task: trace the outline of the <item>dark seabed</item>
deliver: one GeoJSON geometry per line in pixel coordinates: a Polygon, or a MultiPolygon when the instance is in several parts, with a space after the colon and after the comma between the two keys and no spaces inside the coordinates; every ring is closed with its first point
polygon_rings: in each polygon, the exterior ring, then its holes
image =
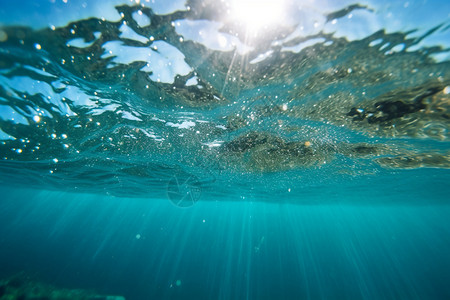
{"type": "Polygon", "coordinates": [[[108,4],[97,1],[51,0],[42,2],[24,1],[22,7],[0,0],[0,246],[0,300],[33,299],[141,300],[146,299],[450,299],[450,109],[450,4],[444,1],[376,2],[274,1],[266,0],[112,1],[108,4]]]}

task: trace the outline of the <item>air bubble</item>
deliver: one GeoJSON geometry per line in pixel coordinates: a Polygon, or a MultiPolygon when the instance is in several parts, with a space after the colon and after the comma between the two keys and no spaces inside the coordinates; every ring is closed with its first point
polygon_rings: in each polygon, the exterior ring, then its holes
{"type": "Polygon", "coordinates": [[[450,92],[450,86],[446,86],[443,91],[444,94],[449,94],[450,92]]]}

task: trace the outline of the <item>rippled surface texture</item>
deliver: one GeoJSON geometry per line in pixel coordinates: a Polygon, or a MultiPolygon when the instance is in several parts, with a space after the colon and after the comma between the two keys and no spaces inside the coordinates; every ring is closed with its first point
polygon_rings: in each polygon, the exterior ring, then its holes
{"type": "MultiPolygon", "coordinates": [[[[265,299],[305,299],[445,299],[450,293],[439,280],[448,276],[449,259],[445,257],[450,229],[442,212],[433,211],[421,219],[419,205],[448,205],[450,154],[450,5],[444,1],[379,3],[363,2],[214,0],[160,1],[43,1],[39,4],[24,3],[23,11],[3,1],[0,10],[0,183],[16,192],[26,187],[39,191],[39,214],[8,219],[23,237],[26,219],[52,219],[53,209],[68,217],[59,226],[83,240],[76,227],[85,228],[85,255],[96,261],[104,259],[105,271],[114,264],[103,255],[112,249],[113,230],[100,231],[100,244],[90,226],[97,229],[100,223],[116,230],[122,244],[157,241],[161,244],[146,244],[151,254],[133,248],[123,256],[139,253],[162,280],[147,293],[141,281],[131,299],[154,296],[158,299],[265,299]],[[110,213],[132,229],[125,234],[117,223],[96,222],[87,204],[74,205],[72,216],[56,198],[73,203],[77,197],[99,203],[97,214],[107,216],[109,202],[124,208],[124,214],[110,213]],[[193,262],[182,265],[210,284],[208,289],[183,291],[179,287],[189,286],[189,276],[176,268],[182,259],[174,253],[185,247],[193,262]],[[372,212],[369,208],[321,211],[320,207],[327,204],[414,206],[414,212],[372,212]],[[415,228],[417,252],[402,256],[409,246],[405,227],[415,228]],[[196,273],[197,266],[207,268],[225,252],[225,265],[201,274],[196,273]],[[440,257],[440,265],[428,256],[416,269],[405,267],[426,253],[440,257]],[[147,217],[140,226],[131,222],[133,205],[147,217]],[[377,252],[397,254],[381,263],[377,270],[377,252]],[[410,288],[424,279],[428,273],[436,280],[417,289],[410,288]],[[263,273],[278,274],[271,291],[263,273]],[[201,226],[213,221],[205,232],[193,225],[189,210],[201,226]],[[363,223],[380,241],[380,246],[363,232],[363,223]],[[167,228],[176,224],[184,228],[170,231],[180,244],[171,241],[167,228]],[[236,273],[241,281],[234,290],[230,273],[236,273]],[[139,202],[160,207],[161,215],[139,202]],[[370,271],[387,282],[371,281],[370,271]],[[385,275],[389,265],[401,271],[385,275]],[[269,258],[278,257],[279,264],[268,264],[269,258]],[[150,230],[145,234],[144,227],[165,223],[150,230]],[[211,254],[199,245],[213,245],[211,254]],[[426,238],[433,251],[420,244],[426,238]],[[293,259],[299,268],[289,271],[293,259]],[[253,224],[252,217],[267,221],[253,224]],[[172,272],[162,270],[173,263],[172,272]],[[315,260],[321,252],[327,259],[315,260]],[[230,242],[217,242],[218,236],[230,242]],[[346,286],[340,279],[349,277],[346,286]]],[[[55,228],[50,237],[65,235],[55,228]]],[[[86,268],[72,273],[88,274],[90,268],[86,268]]],[[[120,261],[119,270],[128,263],[120,261]]],[[[11,255],[5,248],[0,254],[11,255]]]]}
{"type": "Polygon", "coordinates": [[[448,49],[441,46],[421,46],[421,41],[434,34],[448,34],[448,23],[439,23],[423,32],[390,32],[383,29],[351,41],[334,33],[341,24],[360,17],[369,17],[377,12],[365,5],[350,5],[336,11],[320,14],[309,6],[296,5],[285,23],[254,29],[229,16],[230,3],[190,1],[183,10],[159,16],[145,5],[116,5],[120,19],[116,21],[94,18],[76,21],[65,26],[36,29],[12,26],[3,27],[0,52],[1,172],[10,174],[5,181],[53,189],[78,189],[82,191],[141,196],[163,194],[174,175],[183,182],[192,177],[202,190],[217,193],[204,198],[227,196],[232,192],[245,193],[250,188],[257,197],[277,193],[296,201],[296,190],[322,182],[381,175],[393,169],[449,168],[449,74],[448,49]]]}

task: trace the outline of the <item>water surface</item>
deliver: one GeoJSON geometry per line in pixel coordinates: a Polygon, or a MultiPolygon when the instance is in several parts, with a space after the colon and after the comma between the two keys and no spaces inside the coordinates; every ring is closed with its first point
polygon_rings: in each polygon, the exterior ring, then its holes
{"type": "Polygon", "coordinates": [[[100,293],[122,295],[128,299],[446,299],[450,294],[445,278],[449,279],[449,224],[447,220],[449,186],[450,5],[442,1],[383,3],[337,1],[333,4],[320,1],[249,2],[219,1],[117,1],[109,3],[70,1],[24,2],[23,11],[2,2],[0,34],[0,167],[2,190],[2,247],[0,259],[4,278],[23,271],[57,286],[95,290],[100,293]]]}

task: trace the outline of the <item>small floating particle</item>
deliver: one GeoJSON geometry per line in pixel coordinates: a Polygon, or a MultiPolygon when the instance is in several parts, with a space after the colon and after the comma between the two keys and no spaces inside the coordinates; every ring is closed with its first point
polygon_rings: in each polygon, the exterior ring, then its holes
{"type": "Polygon", "coordinates": [[[37,43],[34,44],[35,49],[40,50],[42,49],[41,45],[37,43]]]}
{"type": "Polygon", "coordinates": [[[2,30],[0,30],[0,42],[5,42],[8,38],[8,36],[6,32],[2,30]]]}

